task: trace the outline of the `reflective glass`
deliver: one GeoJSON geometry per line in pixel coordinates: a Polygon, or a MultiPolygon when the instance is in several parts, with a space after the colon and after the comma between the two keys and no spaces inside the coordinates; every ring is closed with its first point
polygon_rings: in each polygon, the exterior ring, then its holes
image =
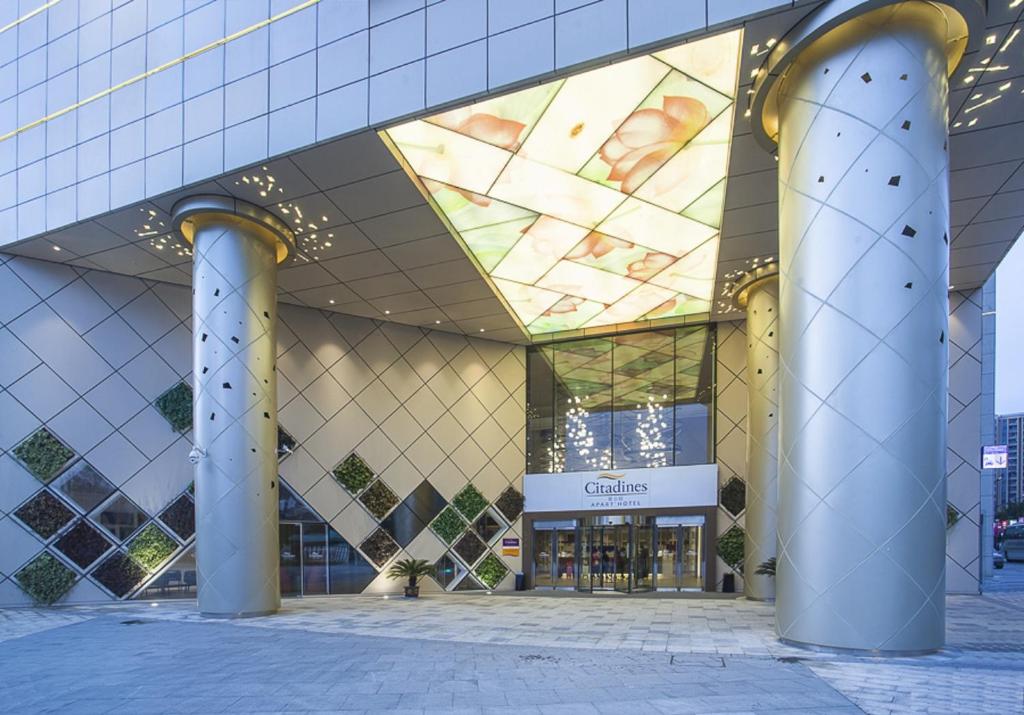
{"type": "Polygon", "coordinates": [[[557,344],[552,350],[555,385],[555,426],[553,442],[551,446],[553,471],[587,471],[611,468],[612,340],[604,338],[557,344]]]}
{"type": "Polygon", "coordinates": [[[708,324],[556,343],[527,349],[527,472],[546,473],[713,463],[714,330],[708,324]]]}
{"type": "Polygon", "coordinates": [[[328,551],[326,524],[317,524],[303,523],[302,528],[302,595],[321,595],[328,593],[327,573],[328,551]]]}
{"type": "Polygon", "coordinates": [[[106,504],[92,517],[115,537],[120,540],[128,539],[147,519],[147,515],[138,507],[122,494],[118,494],[106,504]]]}
{"type": "Polygon", "coordinates": [[[668,466],[672,464],[673,435],[672,424],[672,412],[674,397],[674,330],[621,335],[615,338],[613,390],[615,400],[613,433],[614,439],[613,465],[617,469],[668,466]]]}
{"type": "Polygon", "coordinates": [[[328,526],[328,540],[329,590],[331,594],[354,593],[360,593],[378,574],[365,558],[336,531],[328,526]]]}
{"type": "Polygon", "coordinates": [[[197,580],[194,547],[190,546],[177,557],[161,574],[151,581],[141,590],[136,594],[135,599],[194,599],[197,595],[197,580]]]}
{"type": "Polygon", "coordinates": [[[52,486],[86,512],[92,509],[114,492],[115,487],[89,464],[81,459],[68,469],[53,482],[52,486]]]}

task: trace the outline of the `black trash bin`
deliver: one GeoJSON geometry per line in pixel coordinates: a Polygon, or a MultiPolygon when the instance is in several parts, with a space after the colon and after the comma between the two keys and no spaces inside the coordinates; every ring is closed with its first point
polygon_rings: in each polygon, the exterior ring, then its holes
{"type": "Polygon", "coordinates": [[[735,575],[731,573],[724,575],[723,579],[723,583],[722,592],[727,593],[735,593],[735,575]]]}
{"type": "Polygon", "coordinates": [[[525,591],[525,575],[522,573],[515,573],[515,591],[525,591]]]}

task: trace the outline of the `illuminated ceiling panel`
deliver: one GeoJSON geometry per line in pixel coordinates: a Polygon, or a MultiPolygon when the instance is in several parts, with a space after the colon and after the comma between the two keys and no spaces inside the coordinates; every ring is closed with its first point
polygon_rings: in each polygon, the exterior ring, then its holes
{"type": "Polygon", "coordinates": [[[629,60],[397,126],[381,133],[531,336],[710,312],[737,88],[741,31],[735,31],[629,60]]]}

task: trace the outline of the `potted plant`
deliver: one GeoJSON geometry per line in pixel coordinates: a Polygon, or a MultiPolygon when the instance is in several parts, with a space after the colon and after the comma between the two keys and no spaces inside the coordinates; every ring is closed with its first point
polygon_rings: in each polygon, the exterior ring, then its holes
{"type": "Polygon", "coordinates": [[[388,577],[392,579],[407,579],[407,584],[404,588],[404,596],[411,598],[416,598],[419,594],[419,588],[417,581],[419,577],[430,575],[432,567],[426,560],[410,559],[397,560],[388,571],[388,577]]]}

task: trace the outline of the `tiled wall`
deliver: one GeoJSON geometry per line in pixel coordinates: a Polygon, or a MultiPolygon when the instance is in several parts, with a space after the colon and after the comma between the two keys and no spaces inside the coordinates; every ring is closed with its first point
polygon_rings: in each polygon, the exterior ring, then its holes
{"type": "MultiPolygon", "coordinates": [[[[70,110],[0,143],[0,246],[310,144],[533,78],[548,77],[571,66],[620,55],[644,45],[706,30],[758,12],[807,4],[810,0],[322,0],[312,4],[298,0],[63,0],[0,34],[0,135],[5,135],[55,112],[70,110]],[[174,60],[248,28],[252,31],[177,64],[174,60]],[[80,102],[142,75],[139,79],[78,107],[80,102]],[[301,10],[266,23],[300,5],[301,10]]],[[[14,21],[44,3],[0,2],[0,27],[14,21]]]]}
{"type": "MultiPolygon", "coordinates": [[[[947,591],[951,593],[978,593],[980,577],[979,547],[980,513],[980,455],[982,416],[982,289],[970,293],[950,292],[949,387],[947,473],[948,501],[960,517],[947,532],[947,591]]],[[[745,479],[746,404],[744,322],[723,323],[718,324],[716,441],[721,490],[734,478],[745,479]]],[[[744,527],[744,512],[733,514],[719,500],[718,529],[719,536],[734,526],[744,527]]],[[[719,558],[719,588],[722,575],[731,571],[719,558]]],[[[742,590],[742,579],[737,575],[737,590],[742,590]]]]}
{"type": "MultiPolygon", "coordinates": [[[[716,367],[716,421],[715,425],[716,459],[719,466],[719,503],[717,519],[718,537],[733,528],[743,529],[745,520],[745,498],[742,502],[743,509],[738,509],[736,504],[727,499],[732,509],[726,507],[722,500],[722,491],[731,483],[731,489],[738,491],[737,481],[744,483],[743,493],[745,497],[746,461],[746,418],[747,408],[745,322],[719,322],[717,330],[716,367]]],[[[732,569],[719,557],[717,564],[718,583],[716,589],[721,590],[723,575],[734,572],[737,593],[743,590],[742,574],[732,569]]]]}
{"type": "MultiPolygon", "coordinates": [[[[520,490],[524,468],[525,376],[522,347],[283,305],[280,309],[278,376],[280,423],[298,444],[281,464],[280,475],[352,545],[359,545],[380,523],[328,473],[349,454],[356,452],[401,501],[426,482],[448,502],[469,482],[491,503],[510,485],[520,490]]],[[[43,488],[11,451],[43,425],[152,518],[186,491],[192,478],[189,433],[177,434],[152,404],[162,393],[191,376],[190,292],[185,288],[0,254],[0,425],[0,605],[28,602],[12,576],[44,549],[51,551],[64,530],[44,542],[12,514],[43,488]]],[[[435,562],[447,549],[430,528],[421,528],[404,550],[407,555],[435,562]]],[[[90,576],[80,577],[64,602],[87,602],[111,598],[90,576]]],[[[399,585],[380,576],[368,585],[367,591],[396,590],[399,585]]],[[[492,550],[513,573],[520,570],[520,558],[500,557],[500,538],[492,550]]],[[[521,519],[515,519],[503,536],[520,537],[521,519]]],[[[424,580],[425,590],[440,588],[432,579],[424,580]]],[[[500,587],[511,588],[512,576],[507,575],[500,587]]]]}
{"type": "Polygon", "coordinates": [[[968,292],[950,292],[948,433],[947,456],[947,500],[958,513],[958,520],[947,532],[947,591],[957,593],[977,593],[980,587],[981,571],[980,553],[981,497],[981,478],[980,461],[983,409],[982,352],[983,288],[968,292]]]}

